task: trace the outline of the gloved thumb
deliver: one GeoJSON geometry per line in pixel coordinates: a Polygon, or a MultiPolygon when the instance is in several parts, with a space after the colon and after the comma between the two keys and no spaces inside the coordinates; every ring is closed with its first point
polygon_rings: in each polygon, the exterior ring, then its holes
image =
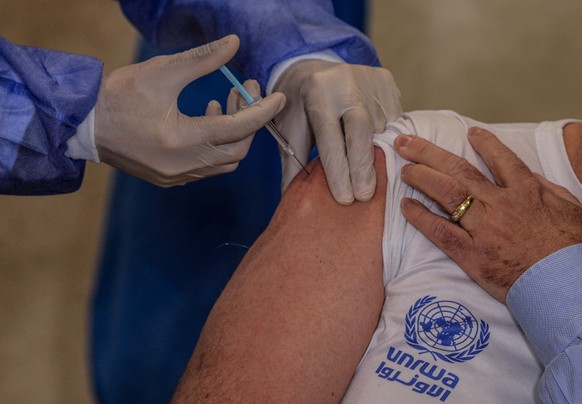
{"type": "Polygon", "coordinates": [[[158,93],[163,94],[177,96],[186,85],[195,80],[205,75],[214,71],[231,60],[238,49],[240,43],[239,38],[235,35],[229,35],[223,38],[195,48],[177,54],[157,57],[151,60],[144,62],[142,71],[140,75],[140,80],[147,80],[149,87],[152,83],[164,90],[158,93]]]}
{"type": "MultiPolygon", "coordinates": [[[[266,125],[266,123],[274,118],[285,106],[286,98],[282,93],[276,92],[262,99],[257,103],[242,109],[233,115],[221,117],[220,125],[216,119],[197,120],[196,126],[206,133],[214,133],[212,144],[221,144],[237,142],[242,140],[266,125]]],[[[188,133],[187,127],[185,134],[188,133]]]]}

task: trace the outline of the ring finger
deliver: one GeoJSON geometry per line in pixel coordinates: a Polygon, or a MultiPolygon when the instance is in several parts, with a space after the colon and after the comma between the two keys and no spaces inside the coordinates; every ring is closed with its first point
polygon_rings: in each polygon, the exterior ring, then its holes
{"type": "MultiPolygon", "coordinates": [[[[446,214],[450,215],[462,205],[472,193],[459,182],[449,176],[422,164],[408,164],[403,167],[401,171],[401,178],[403,182],[416,189],[422,192],[437,203],[446,214]]],[[[481,203],[477,200],[473,198],[472,203],[461,212],[460,218],[457,222],[469,232],[476,224],[476,219],[475,211],[482,208],[481,203]]]]}

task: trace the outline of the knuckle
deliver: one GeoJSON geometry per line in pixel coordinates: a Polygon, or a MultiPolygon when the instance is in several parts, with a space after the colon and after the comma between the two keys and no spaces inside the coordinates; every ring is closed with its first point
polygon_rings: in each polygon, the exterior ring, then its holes
{"type": "Polygon", "coordinates": [[[454,255],[458,251],[462,251],[464,247],[461,239],[452,231],[451,226],[455,226],[444,219],[435,221],[432,226],[431,232],[438,241],[447,254],[454,255]]]}
{"type": "Polygon", "coordinates": [[[513,204],[512,199],[506,192],[498,192],[491,196],[492,205],[496,208],[495,209],[500,211],[501,212],[509,210],[513,204]]]}
{"type": "Polygon", "coordinates": [[[185,52],[184,57],[187,59],[193,58],[202,59],[207,57],[219,48],[219,44],[212,42],[197,47],[188,52],[185,52]]]}
{"type": "Polygon", "coordinates": [[[225,174],[233,172],[239,167],[239,161],[231,163],[217,167],[215,174],[216,175],[221,174],[225,174]]]}
{"type": "Polygon", "coordinates": [[[461,158],[455,155],[448,155],[443,162],[443,163],[447,170],[451,175],[455,176],[469,170],[470,168],[468,162],[463,158],[461,158]]]}
{"type": "Polygon", "coordinates": [[[258,81],[250,79],[251,80],[246,80],[243,84],[243,86],[251,95],[254,99],[260,97],[260,92],[261,90],[258,81]]]}
{"type": "Polygon", "coordinates": [[[183,173],[178,167],[171,164],[163,164],[155,168],[155,172],[162,187],[163,186],[172,186],[175,182],[175,178],[183,173]]]}
{"type": "Polygon", "coordinates": [[[420,137],[416,136],[411,136],[411,146],[414,146],[415,152],[415,154],[417,154],[420,156],[427,156],[431,154],[432,152],[433,145],[424,139],[420,137]]]}
{"type": "Polygon", "coordinates": [[[325,88],[327,81],[328,74],[324,71],[318,71],[313,73],[305,80],[305,84],[303,87],[305,91],[313,91],[313,89],[325,88]]]}
{"type": "Polygon", "coordinates": [[[168,153],[172,153],[178,150],[183,146],[180,138],[174,133],[169,133],[161,132],[161,136],[159,138],[159,144],[162,151],[168,153]]]}
{"type": "MultiPolygon", "coordinates": [[[[234,132],[235,131],[240,134],[247,137],[251,136],[267,122],[258,115],[254,116],[242,114],[243,111],[238,111],[231,116],[230,126],[230,130],[234,132]]],[[[253,111],[255,108],[263,108],[259,105],[255,105],[251,107],[253,111]]]]}
{"type": "Polygon", "coordinates": [[[396,83],[395,79],[392,73],[392,72],[387,69],[383,68],[378,68],[382,76],[384,81],[390,85],[395,85],[396,83]]]}
{"type": "Polygon", "coordinates": [[[443,191],[443,195],[445,195],[444,204],[452,209],[453,209],[461,203],[466,199],[468,195],[468,191],[458,185],[454,180],[448,178],[441,184],[441,188],[443,191]]]}
{"type": "Polygon", "coordinates": [[[484,183],[489,183],[488,179],[475,167],[472,165],[464,158],[459,157],[455,155],[450,155],[445,158],[443,163],[447,173],[453,177],[457,178],[461,178],[469,181],[483,184],[484,183]]]}
{"type": "Polygon", "coordinates": [[[533,176],[523,179],[522,184],[522,185],[525,189],[529,195],[535,196],[542,197],[546,190],[545,189],[538,179],[533,176]]]}
{"type": "Polygon", "coordinates": [[[238,143],[231,153],[231,157],[233,161],[237,162],[237,163],[242,160],[246,157],[249,151],[250,147],[250,142],[243,141],[238,143]]]}
{"type": "Polygon", "coordinates": [[[167,176],[162,173],[158,172],[155,173],[158,175],[154,183],[158,186],[162,188],[169,188],[175,185],[175,181],[174,181],[167,176]]]}

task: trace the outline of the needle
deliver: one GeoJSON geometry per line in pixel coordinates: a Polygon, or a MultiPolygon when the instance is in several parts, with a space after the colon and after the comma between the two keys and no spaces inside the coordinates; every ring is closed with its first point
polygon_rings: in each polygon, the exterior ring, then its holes
{"type": "MultiPolygon", "coordinates": [[[[265,127],[271,134],[285,152],[290,156],[292,156],[305,172],[309,175],[309,172],[296,155],[294,150],[275,124],[273,120],[270,120],[265,127]]],[[[219,69],[226,77],[239,91],[248,104],[252,105],[256,102],[238,80],[230,71],[227,67],[223,65],[219,69]]]]}

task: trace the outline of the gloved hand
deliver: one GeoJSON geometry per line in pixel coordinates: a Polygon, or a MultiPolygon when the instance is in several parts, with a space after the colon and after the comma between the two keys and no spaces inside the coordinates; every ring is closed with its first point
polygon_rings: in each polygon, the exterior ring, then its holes
{"type": "MultiPolygon", "coordinates": [[[[276,119],[277,124],[295,150],[300,160],[305,164],[315,139],[330,189],[336,201],[342,204],[351,204],[354,200],[369,201],[374,194],[376,179],[373,163],[374,158],[372,134],[384,132],[387,121],[395,119],[401,115],[400,93],[390,72],[386,69],[367,66],[336,63],[320,60],[306,60],[291,65],[276,83],[274,89],[285,94],[287,98],[286,106],[276,119]]],[[[290,156],[282,154],[283,177],[284,190],[300,169],[290,156]]]]}
{"type": "MultiPolygon", "coordinates": [[[[95,139],[100,158],[104,162],[136,176],[161,186],[171,186],[235,170],[240,160],[246,156],[255,131],[263,126],[283,108],[286,99],[283,95],[274,93],[251,107],[239,109],[246,104],[236,90],[230,93],[227,103],[227,115],[222,115],[221,106],[215,101],[210,103],[204,117],[189,117],[178,111],[177,98],[182,89],[192,81],[215,70],[232,58],[239,46],[239,38],[232,35],[203,46],[173,56],[160,56],[144,62],[116,70],[103,78],[95,111],[95,139]]],[[[244,85],[254,98],[260,94],[258,83],[248,80],[244,85]]]]}

